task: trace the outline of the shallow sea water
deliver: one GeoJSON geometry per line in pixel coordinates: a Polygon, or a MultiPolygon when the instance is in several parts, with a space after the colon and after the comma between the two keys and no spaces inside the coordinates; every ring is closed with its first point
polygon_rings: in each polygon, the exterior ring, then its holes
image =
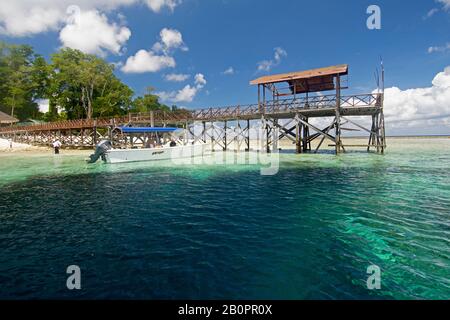
{"type": "Polygon", "coordinates": [[[450,294],[450,139],[390,139],[386,156],[355,151],[337,157],[330,153],[300,155],[280,153],[279,172],[272,176],[261,176],[259,164],[203,165],[174,165],[169,162],[157,162],[111,165],[102,164],[86,165],[83,154],[44,155],[40,154],[0,154],[0,299],[46,298],[83,299],[97,298],[154,299],[449,299],[450,294]],[[73,264],[81,266],[82,290],[70,292],[66,287],[66,267],[73,264]],[[370,264],[381,267],[381,290],[367,290],[367,268],[370,264]]]}

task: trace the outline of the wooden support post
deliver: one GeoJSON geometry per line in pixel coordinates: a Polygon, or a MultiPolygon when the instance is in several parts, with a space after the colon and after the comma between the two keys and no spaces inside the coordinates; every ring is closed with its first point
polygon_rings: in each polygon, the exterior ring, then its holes
{"type": "Polygon", "coordinates": [[[223,151],[227,151],[227,122],[225,119],[224,124],[224,136],[223,143],[224,141],[223,151]]]}
{"type": "Polygon", "coordinates": [[[374,140],[375,124],[375,115],[372,115],[372,123],[370,133],[368,145],[367,150],[367,152],[369,152],[371,147],[373,144],[374,140]]]}
{"type": "Polygon", "coordinates": [[[246,146],[246,151],[249,152],[250,150],[250,120],[247,120],[247,129],[246,146]]]}
{"type": "Polygon", "coordinates": [[[266,87],[264,83],[263,88],[263,112],[265,115],[266,111],[266,87]]]}
{"type": "Polygon", "coordinates": [[[214,122],[211,122],[211,127],[210,125],[211,131],[211,143],[213,153],[215,151],[214,147],[215,143],[214,134],[214,122]]]}
{"type": "Polygon", "coordinates": [[[184,140],[184,145],[187,145],[189,143],[190,133],[189,128],[189,124],[187,120],[185,123],[185,131],[184,138],[185,142],[184,140]]]}
{"type": "Polygon", "coordinates": [[[381,134],[381,152],[383,155],[386,147],[385,133],[385,129],[384,116],[383,109],[381,109],[380,118],[380,122],[381,130],[380,128],[381,134]]]}
{"type": "Polygon", "coordinates": [[[108,136],[110,141],[114,146],[113,136],[112,130],[113,132],[113,130],[111,126],[108,126],[108,136]]]}
{"type": "Polygon", "coordinates": [[[97,121],[95,118],[94,122],[93,131],[93,145],[96,146],[98,142],[97,139],[98,141],[97,130],[97,121]]]}
{"type": "Polygon", "coordinates": [[[261,88],[260,90],[261,85],[259,83],[258,86],[258,109],[259,113],[262,113],[261,102],[261,88]]]}
{"type": "Polygon", "coordinates": [[[377,153],[380,153],[380,149],[381,143],[380,134],[379,117],[379,113],[377,113],[375,117],[376,128],[375,133],[376,131],[376,145],[377,153]]]}
{"type": "Polygon", "coordinates": [[[234,151],[240,151],[241,142],[240,140],[242,133],[243,132],[241,128],[239,119],[237,119],[237,125],[234,129],[234,134],[233,141],[234,151]]]}
{"type": "Polygon", "coordinates": [[[272,134],[272,152],[278,152],[278,143],[279,137],[277,125],[278,123],[278,119],[273,119],[272,134]]]}
{"type": "Polygon", "coordinates": [[[307,140],[308,142],[307,147],[310,152],[312,150],[310,136],[310,129],[311,128],[307,127],[307,140]]]}
{"type": "MultiPolygon", "coordinates": [[[[306,152],[308,149],[308,128],[305,124],[303,127],[303,135],[302,142],[303,152],[306,152]]],[[[305,121],[308,122],[308,118],[306,118],[305,121]]]]}
{"type": "Polygon", "coordinates": [[[386,147],[385,132],[384,109],[384,68],[383,70],[382,76],[383,84],[383,89],[382,93],[380,97],[380,117],[381,125],[382,149],[382,153],[383,155],[386,147]]]}
{"type": "Polygon", "coordinates": [[[111,133],[112,135],[112,132],[116,126],[116,119],[112,119],[112,124],[111,133]]]}
{"type": "Polygon", "coordinates": [[[264,138],[265,128],[266,125],[264,115],[262,115],[261,118],[261,130],[258,130],[258,148],[262,148],[260,150],[263,152],[265,148],[265,144],[264,142],[265,136],[264,138]]]}
{"type": "MultiPolygon", "coordinates": [[[[301,131],[302,125],[298,119],[296,119],[296,132],[295,136],[296,138],[296,153],[298,154],[302,153],[301,142],[301,131]]],[[[299,116],[297,114],[296,118],[299,116]]]]}
{"type": "Polygon", "coordinates": [[[337,75],[336,80],[336,130],[335,140],[336,140],[335,146],[335,150],[336,154],[339,154],[341,150],[341,129],[340,108],[340,104],[341,106],[340,99],[341,90],[340,83],[340,75],[337,75]]]}
{"type": "Polygon", "coordinates": [[[204,121],[202,122],[203,126],[202,138],[204,143],[208,142],[206,140],[206,122],[204,121]]]}

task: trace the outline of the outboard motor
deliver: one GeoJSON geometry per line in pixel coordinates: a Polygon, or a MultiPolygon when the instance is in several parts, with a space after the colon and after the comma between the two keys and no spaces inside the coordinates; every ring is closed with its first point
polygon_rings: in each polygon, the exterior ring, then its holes
{"type": "Polygon", "coordinates": [[[88,162],[86,163],[94,163],[101,157],[103,161],[106,161],[105,155],[107,151],[108,150],[112,149],[112,145],[111,141],[107,140],[102,140],[101,142],[97,144],[95,151],[95,153],[90,155],[90,159],[86,161],[88,162]]]}

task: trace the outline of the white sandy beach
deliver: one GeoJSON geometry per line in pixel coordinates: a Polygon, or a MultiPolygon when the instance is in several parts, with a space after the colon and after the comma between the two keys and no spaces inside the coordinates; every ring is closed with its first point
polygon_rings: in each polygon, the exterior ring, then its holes
{"type": "Polygon", "coordinates": [[[12,143],[12,147],[11,149],[10,142],[6,139],[1,139],[0,137],[0,152],[9,152],[30,151],[40,151],[38,150],[46,151],[50,148],[33,146],[32,145],[14,142],[12,143]]]}
{"type": "MultiPolygon", "coordinates": [[[[5,156],[10,156],[13,154],[22,156],[24,155],[28,156],[39,155],[52,155],[54,151],[50,146],[46,147],[47,146],[35,146],[21,143],[13,142],[12,148],[10,148],[10,144],[8,140],[0,138],[0,156],[4,155],[5,156]]],[[[59,153],[63,156],[78,155],[83,155],[87,156],[92,153],[92,150],[86,149],[82,150],[74,149],[62,149],[59,153]]]]}
{"type": "MultiPolygon", "coordinates": [[[[0,153],[4,154],[13,153],[42,154],[53,153],[53,149],[51,147],[35,146],[21,143],[13,142],[12,149],[8,140],[0,138],[0,153]]],[[[388,150],[390,144],[397,145],[402,145],[405,140],[416,140],[417,143],[422,144],[424,140],[428,140],[432,142],[439,140],[450,140],[449,136],[431,136],[427,137],[387,137],[388,150]]],[[[368,138],[347,137],[343,139],[344,146],[345,145],[351,144],[362,145],[357,148],[348,148],[348,151],[355,150],[365,150],[366,148],[361,146],[368,144],[368,138]]],[[[279,148],[283,150],[295,150],[295,145],[291,140],[284,139],[279,142],[279,148]]],[[[88,154],[92,153],[92,150],[86,149],[82,150],[72,149],[64,149],[60,152],[67,155],[74,154],[88,154]]],[[[330,145],[331,141],[325,140],[320,150],[327,150],[331,151],[335,148],[330,145]]],[[[257,150],[261,147],[257,140],[251,140],[251,150],[257,150]]],[[[314,151],[321,139],[316,139],[312,144],[312,149],[314,151]]],[[[230,151],[238,149],[232,142],[228,147],[230,151]]],[[[215,150],[221,149],[217,144],[215,150]]],[[[246,146],[241,145],[241,150],[246,146]]]]}

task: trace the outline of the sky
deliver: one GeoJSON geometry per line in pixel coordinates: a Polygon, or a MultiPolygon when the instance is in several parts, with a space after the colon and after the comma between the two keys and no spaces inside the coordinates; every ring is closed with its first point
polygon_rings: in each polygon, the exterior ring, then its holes
{"type": "Polygon", "coordinates": [[[0,0],[0,39],[8,42],[29,44],[47,59],[61,47],[70,47],[100,56],[116,66],[116,75],[132,88],[136,95],[142,95],[151,85],[164,103],[194,109],[253,103],[257,101],[257,88],[249,85],[249,81],[263,75],[303,70],[339,64],[350,64],[348,88],[344,94],[367,93],[376,89],[374,73],[382,57],[386,73],[386,90],[385,111],[388,134],[450,134],[450,0],[429,0],[415,1],[393,0],[323,0],[319,1],[285,0],[270,1],[258,0],[0,0]],[[373,12],[367,13],[369,5],[378,5],[381,14],[380,29],[368,29],[367,22],[373,12]]]}

